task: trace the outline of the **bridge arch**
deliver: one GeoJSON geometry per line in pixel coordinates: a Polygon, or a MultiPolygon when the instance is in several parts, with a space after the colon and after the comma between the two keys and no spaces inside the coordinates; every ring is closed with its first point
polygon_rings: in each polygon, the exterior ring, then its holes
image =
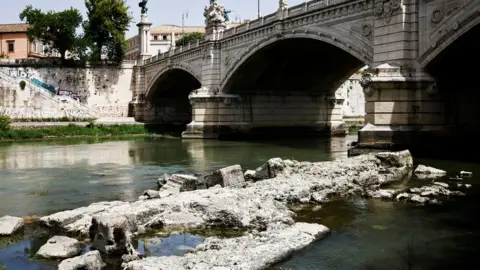
{"type": "Polygon", "coordinates": [[[156,75],[149,84],[148,89],[145,95],[146,107],[145,118],[145,122],[169,126],[173,125],[179,127],[183,130],[185,125],[192,121],[192,109],[189,98],[191,92],[201,87],[200,77],[187,65],[173,65],[162,68],[156,75]]]}
{"type": "Polygon", "coordinates": [[[472,1],[478,7],[476,8],[466,9],[461,11],[460,16],[455,18],[452,22],[444,22],[440,28],[436,32],[437,34],[433,38],[434,40],[427,45],[428,49],[422,53],[418,59],[422,67],[427,67],[430,63],[433,60],[452,45],[456,40],[460,38],[467,33],[472,29],[480,24],[480,1],[472,1]]]}
{"type": "Polygon", "coordinates": [[[466,148],[473,153],[480,151],[480,144],[476,143],[477,137],[480,132],[480,108],[477,103],[480,98],[480,86],[477,81],[478,73],[476,66],[480,61],[480,9],[471,8],[460,11],[460,15],[455,17],[455,24],[445,22],[440,31],[449,31],[436,42],[438,46],[429,51],[420,62],[427,72],[435,79],[436,85],[433,97],[441,101],[442,107],[430,109],[444,112],[444,120],[448,126],[449,147],[459,149],[466,148]]]}
{"type": "Polygon", "coordinates": [[[342,115],[343,100],[337,91],[340,85],[363,66],[371,64],[373,59],[373,49],[371,43],[348,31],[331,27],[316,27],[312,26],[282,33],[273,34],[252,44],[235,58],[227,68],[220,86],[220,91],[224,94],[232,94],[241,96],[241,105],[235,107],[235,119],[242,119],[242,129],[247,133],[278,136],[283,135],[304,136],[322,133],[333,134],[345,134],[346,129],[342,115]]]}
{"type": "MultiPolygon", "coordinates": [[[[327,44],[340,50],[347,54],[351,55],[364,65],[370,65],[373,61],[373,47],[370,40],[366,37],[362,37],[358,34],[340,30],[336,28],[326,27],[309,27],[299,29],[286,33],[280,33],[276,35],[271,35],[261,40],[254,43],[236,57],[227,67],[220,85],[220,90],[228,92],[228,84],[237,71],[244,65],[244,63],[266,48],[273,45],[278,42],[297,39],[312,40],[327,44]]],[[[373,31],[373,28],[368,31],[373,31]]]]}
{"type": "Polygon", "coordinates": [[[189,77],[190,79],[194,78],[197,82],[201,83],[201,75],[197,72],[189,65],[181,63],[174,64],[168,65],[162,68],[154,75],[152,79],[148,81],[147,90],[145,96],[147,97],[152,95],[152,90],[155,90],[156,86],[162,83],[162,79],[163,79],[167,76],[171,75],[173,73],[177,73],[177,75],[189,77]]]}

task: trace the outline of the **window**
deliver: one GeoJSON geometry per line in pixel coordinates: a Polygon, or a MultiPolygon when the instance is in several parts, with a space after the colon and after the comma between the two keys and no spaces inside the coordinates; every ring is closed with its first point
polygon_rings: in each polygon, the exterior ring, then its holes
{"type": "Polygon", "coordinates": [[[7,40],[8,46],[8,52],[12,52],[16,51],[14,49],[14,41],[10,41],[12,40],[8,41],[7,40]]]}
{"type": "Polygon", "coordinates": [[[163,35],[163,40],[167,40],[168,36],[167,38],[167,35],[163,35]]]}
{"type": "Polygon", "coordinates": [[[154,35],[154,40],[158,40],[158,36],[156,35],[154,35]]]}

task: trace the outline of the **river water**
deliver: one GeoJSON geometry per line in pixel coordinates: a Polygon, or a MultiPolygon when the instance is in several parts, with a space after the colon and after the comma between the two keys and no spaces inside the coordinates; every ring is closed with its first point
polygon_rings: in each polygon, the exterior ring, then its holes
{"type": "MultiPolygon", "coordinates": [[[[135,201],[144,190],[156,187],[156,180],[165,173],[203,173],[234,164],[240,164],[245,169],[254,169],[270,158],[277,157],[308,161],[324,161],[346,156],[347,142],[357,139],[353,136],[345,138],[319,139],[288,139],[272,141],[241,142],[140,138],[117,140],[84,139],[80,140],[59,140],[0,144],[0,216],[6,215],[21,216],[44,215],[63,210],[84,206],[94,202],[109,200],[135,201]]],[[[476,218],[480,213],[478,204],[480,176],[480,165],[450,161],[415,159],[420,163],[444,169],[453,174],[461,170],[473,171],[474,177],[466,181],[474,185],[466,197],[449,202],[445,205],[421,207],[408,204],[353,198],[334,202],[322,207],[296,209],[299,221],[322,223],[332,229],[331,235],[307,248],[274,268],[280,269],[407,269],[401,254],[407,254],[407,243],[413,244],[415,269],[450,269],[455,266],[461,269],[478,269],[477,260],[479,250],[480,222],[476,218]]],[[[10,269],[55,269],[50,263],[28,260],[48,237],[29,237],[26,232],[24,239],[0,239],[0,268],[3,263],[10,269]]],[[[181,255],[186,248],[195,246],[204,239],[200,234],[185,234],[140,239],[136,244],[141,251],[149,255],[181,255]]]]}

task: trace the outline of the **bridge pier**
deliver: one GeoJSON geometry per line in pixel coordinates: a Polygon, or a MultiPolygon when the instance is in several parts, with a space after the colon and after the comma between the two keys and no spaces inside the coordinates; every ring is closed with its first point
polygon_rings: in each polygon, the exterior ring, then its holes
{"type": "Polygon", "coordinates": [[[192,122],[187,125],[187,129],[181,137],[202,139],[209,138],[217,138],[225,136],[246,136],[253,135],[296,136],[317,135],[346,136],[347,128],[343,120],[342,111],[343,99],[328,96],[299,94],[280,95],[258,94],[244,94],[240,95],[224,94],[213,95],[205,94],[192,94],[190,98],[192,109],[192,122]]]}
{"type": "Polygon", "coordinates": [[[438,90],[434,79],[422,70],[396,67],[385,64],[368,73],[364,74],[361,83],[364,89],[366,104],[366,114],[365,121],[367,125],[358,132],[358,147],[350,151],[352,155],[365,152],[365,149],[379,150],[384,149],[400,149],[405,148],[428,149],[449,136],[449,129],[445,109],[445,100],[442,94],[438,90]]]}

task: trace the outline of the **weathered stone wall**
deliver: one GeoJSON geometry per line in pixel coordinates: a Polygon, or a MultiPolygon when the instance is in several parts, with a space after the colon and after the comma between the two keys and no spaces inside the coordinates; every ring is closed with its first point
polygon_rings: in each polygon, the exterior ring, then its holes
{"type": "Polygon", "coordinates": [[[343,104],[342,111],[343,116],[347,116],[364,117],[365,113],[365,96],[362,88],[360,82],[361,77],[360,73],[356,73],[346,81],[340,87],[337,91],[337,94],[345,99],[343,104]]]}
{"type": "Polygon", "coordinates": [[[58,118],[66,116],[74,117],[128,117],[128,105],[132,98],[132,91],[134,87],[132,83],[133,64],[125,64],[120,67],[65,68],[54,66],[25,66],[8,62],[9,63],[0,63],[0,78],[1,84],[0,109],[15,118],[58,118]],[[23,80],[28,84],[22,91],[19,83],[23,80]]]}
{"type": "Polygon", "coordinates": [[[342,118],[342,104],[334,97],[307,95],[259,95],[224,95],[215,97],[197,98],[192,101],[192,122],[187,127],[186,136],[201,134],[213,137],[220,135],[232,133],[240,133],[247,134],[273,128],[297,128],[299,132],[305,128],[314,132],[336,134],[345,133],[345,127],[342,118]]]}

